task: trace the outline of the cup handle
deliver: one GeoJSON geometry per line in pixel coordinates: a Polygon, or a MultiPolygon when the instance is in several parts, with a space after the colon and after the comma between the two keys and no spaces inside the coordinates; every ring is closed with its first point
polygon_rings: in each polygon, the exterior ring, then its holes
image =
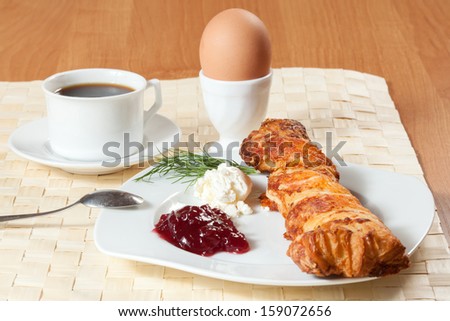
{"type": "Polygon", "coordinates": [[[155,101],[152,106],[148,110],[144,112],[144,122],[146,122],[154,116],[162,106],[162,99],[160,83],[158,79],[152,79],[147,82],[147,86],[146,89],[151,88],[149,87],[154,87],[155,93],[155,101]]]}

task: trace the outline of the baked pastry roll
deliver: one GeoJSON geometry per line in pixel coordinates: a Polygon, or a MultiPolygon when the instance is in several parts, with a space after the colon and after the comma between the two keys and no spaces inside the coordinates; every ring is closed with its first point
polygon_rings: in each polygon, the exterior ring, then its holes
{"type": "Polygon", "coordinates": [[[281,119],[268,119],[262,123],[260,129],[254,131],[243,141],[240,152],[241,156],[246,163],[264,172],[269,172],[267,192],[261,198],[262,204],[280,212],[285,219],[286,232],[285,236],[291,243],[286,253],[299,266],[302,271],[320,276],[338,276],[351,277],[382,276],[396,273],[408,267],[410,263],[404,247],[378,217],[363,206],[351,192],[339,183],[339,174],[330,160],[310,140],[303,125],[297,121],[281,119]]]}

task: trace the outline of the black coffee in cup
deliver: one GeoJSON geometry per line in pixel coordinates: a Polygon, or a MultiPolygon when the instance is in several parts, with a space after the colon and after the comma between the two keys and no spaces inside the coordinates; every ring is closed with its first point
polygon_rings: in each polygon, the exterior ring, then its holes
{"type": "Polygon", "coordinates": [[[42,85],[45,95],[47,109],[48,139],[51,148],[54,153],[70,160],[94,162],[116,159],[122,159],[137,152],[137,148],[130,148],[135,143],[143,144],[146,131],[146,124],[158,111],[162,105],[162,101],[160,83],[158,79],[146,79],[140,75],[129,71],[105,68],[88,68],[84,69],[71,70],[55,74],[45,79],[42,85]],[[155,98],[153,106],[144,109],[144,94],[149,88],[154,88],[155,98]]]}
{"type": "Polygon", "coordinates": [[[120,95],[134,91],[132,88],[125,86],[117,84],[93,83],[87,83],[85,84],[81,84],[73,85],[61,88],[56,90],[55,93],[63,96],[78,97],[103,97],[120,95]]]}

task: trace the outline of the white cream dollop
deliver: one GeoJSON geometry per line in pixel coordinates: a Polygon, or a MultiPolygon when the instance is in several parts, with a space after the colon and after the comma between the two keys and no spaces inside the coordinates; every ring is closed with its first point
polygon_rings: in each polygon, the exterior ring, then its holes
{"type": "Polygon", "coordinates": [[[212,207],[218,208],[227,213],[230,217],[234,217],[242,215],[247,215],[253,213],[252,209],[248,204],[244,202],[250,193],[253,186],[253,184],[249,176],[242,172],[239,168],[233,167],[224,163],[219,165],[217,169],[209,170],[206,172],[202,178],[198,179],[194,187],[194,196],[198,197],[203,201],[207,203],[212,207]]]}

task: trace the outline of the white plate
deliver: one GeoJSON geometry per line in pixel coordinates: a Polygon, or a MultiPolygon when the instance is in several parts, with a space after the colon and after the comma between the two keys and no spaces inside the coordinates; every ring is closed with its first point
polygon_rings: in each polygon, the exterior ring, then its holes
{"type": "MultiPolygon", "coordinates": [[[[109,255],[166,266],[210,277],[239,282],[268,285],[289,286],[310,286],[333,285],[366,281],[374,278],[320,278],[304,273],[285,255],[289,242],[283,238],[284,228],[284,220],[278,212],[264,212],[259,205],[257,197],[266,189],[267,179],[264,175],[256,175],[252,177],[254,188],[249,200],[257,213],[233,220],[240,231],[244,233],[252,249],[244,254],[219,253],[210,257],[204,257],[179,249],[161,238],[152,230],[160,215],[167,212],[169,207],[176,202],[199,204],[185,184],[174,183],[164,178],[157,178],[154,183],[135,182],[133,178],[123,185],[123,189],[142,196],[146,201],[142,207],[124,210],[112,209],[103,210],[97,220],[94,233],[94,239],[99,250],[109,255]]],[[[431,192],[422,182],[415,178],[394,173],[372,169],[356,165],[339,168],[342,184],[354,192],[369,209],[382,218],[384,222],[402,242],[410,255],[416,249],[427,233],[432,223],[434,212],[434,204],[431,192]]]]}
{"type": "Polygon", "coordinates": [[[39,119],[26,124],[15,130],[11,135],[8,141],[9,147],[18,155],[38,163],[62,169],[68,172],[80,174],[106,174],[116,172],[145,160],[149,156],[157,156],[164,148],[171,147],[170,143],[174,142],[174,137],[181,134],[180,130],[177,125],[167,118],[157,114],[147,123],[144,129],[144,150],[142,154],[137,153],[119,160],[119,164],[112,167],[104,166],[101,161],[77,161],[68,159],[55,154],[50,147],[48,140],[48,127],[47,118],[39,119]],[[151,154],[150,153],[148,141],[153,142],[151,154]]]}

